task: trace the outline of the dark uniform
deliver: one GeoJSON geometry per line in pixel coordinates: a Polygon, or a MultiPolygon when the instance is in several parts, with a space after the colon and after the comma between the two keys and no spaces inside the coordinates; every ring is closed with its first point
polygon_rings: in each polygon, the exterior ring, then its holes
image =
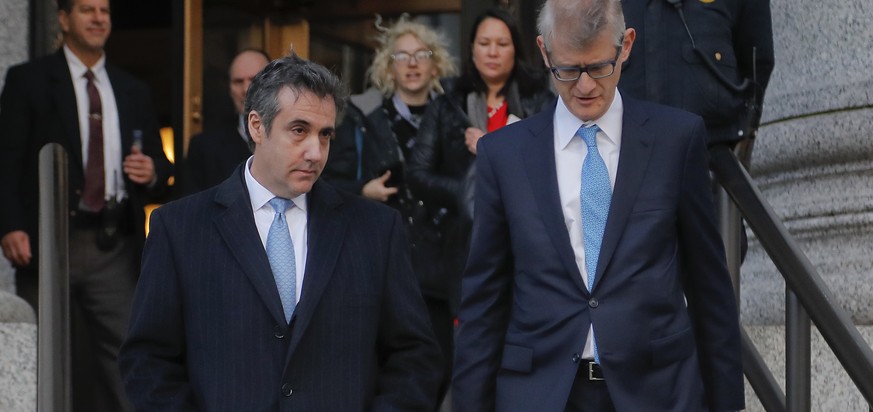
{"type": "Polygon", "coordinates": [[[627,26],[636,30],[637,37],[629,59],[624,67],[618,88],[627,95],[684,109],[701,115],[704,119],[712,142],[736,141],[749,131],[749,125],[758,120],[762,100],[774,63],[774,57],[769,0],[622,0],[627,26]],[[729,83],[739,87],[747,78],[750,85],[739,91],[725,84],[703,61],[706,57],[729,83]],[[687,31],[680,16],[680,8],[684,15],[687,31]],[[694,50],[690,36],[699,51],[694,50]]]}

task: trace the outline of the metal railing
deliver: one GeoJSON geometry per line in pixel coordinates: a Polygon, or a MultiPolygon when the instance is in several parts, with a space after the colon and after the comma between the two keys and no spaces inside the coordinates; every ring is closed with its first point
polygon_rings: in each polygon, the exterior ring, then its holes
{"type": "Polygon", "coordinates": [[[752,342],[743,330],[743,363],[746,376],[767,411],[809,411],[811,407],[810,320],[814,323],[833,352],[869,405],[873,405],[873,351],[860,334],[848,315],[840,306],[815,269],[794,241],[777,216],[766,202],[732,149],[726,145],[718,145],[710,148],[710,166],[718,183],[723,187],[735,206],[728,205],[724,197],[719,198],[722,231],[734,283],[738,291],[739,251],[738,233],[742,230],[738,214],[731,210],[732,206],[738,209],[785,280],[786,286],[786,397],[752,342]]]}
{"type": "Polygon", "coordinates": [[[43,146],[39,154],[39,200],[39,302],[37,381],[37,411],[71,411],[70,354],[68,222],[67,210],[68,184],[67,156],[61,145],[54,143],[43,146]]]}

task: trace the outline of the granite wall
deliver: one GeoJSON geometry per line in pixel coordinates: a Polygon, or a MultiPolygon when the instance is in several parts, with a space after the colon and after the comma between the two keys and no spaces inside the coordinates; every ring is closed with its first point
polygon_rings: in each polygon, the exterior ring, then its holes
{"type": "MultiPolygon", "coordinates": [[[[751,172],[762,193],[831,290],[837,301],[851,316],[870,343],[873,321],[873,153],[873,52],[873,2],[866,0],[771,0],[776,58],[776,66],[766,95],[762,126],[753,153],[751,172]]],[[[754,235],[750,234],[749,251],[742,269],[741,300],[743,322],[780,383],[784,385],[784,330],[785,284],[754,235]]],[[[819,335],[813,332],[812,411],[867,411],[867,405],[819,335]]],[[[761,411],[760,405],[747,389],[749,411],[761,411]]]]}
{"type": "MultiPolygon", "coordinates": [[[[776,65],[766,96],[762,128],[754,149],[751,172],[763,194],[828,284],[840,302],[859,324],[873,325],[873,203],[873,72],[869,69],[873,62],[869,48],[873,41],[873,2],[862,0],[772,0],[776,65]]],[[[743,268],[743,322],[762,324],[781,322],[784,318],[784,288],[781,277],[769,263],[760,246],[752,235],[749,254],[743,268]]]]}

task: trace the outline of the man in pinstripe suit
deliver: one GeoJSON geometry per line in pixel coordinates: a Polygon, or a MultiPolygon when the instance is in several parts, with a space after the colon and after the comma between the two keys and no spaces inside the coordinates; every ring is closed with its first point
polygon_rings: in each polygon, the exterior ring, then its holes
{"type": "Polygon", "coordinates": [[[284,411],[428,410],[434,403],[440,377],[439,350],[432,336],[426,312],[408,257],[408,245],[399,214],[387,207],[336,191],[326,183],[317,181],[326,160],[337,117],[343,106],[340,81],[323,67],[293,56],[273,61],[254,79],[246,98],[247,121],[255,154],[221,185],[162,207],[152,215],[151,232],[145,246],[141,277],[136,293],[129,335],[119,357],[127,392],[137,410],[284,411]],[[275,262],[274,232],[278,220],[285,239],[290,234],[288,247],[280,250],[291,263],[280,269],[275,262]],[[278,274],[293,266],[288,284],[278,274]],[[277,198],[286,203],[284,215],[274,203],[277,198]]]}

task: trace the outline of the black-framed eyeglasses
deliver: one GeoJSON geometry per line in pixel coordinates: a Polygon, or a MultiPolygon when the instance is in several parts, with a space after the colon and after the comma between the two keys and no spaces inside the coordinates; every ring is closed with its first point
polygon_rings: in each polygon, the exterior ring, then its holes
{"type": "Polygon", "coordinates": [[[392,61],[399,63],[408,63],[414,59],[416,63],[422,61],[429,60],[434,53],[430,50],[419,50],[412,53],[402,52],[398,52],[391,54],[392,61]]]}
{"type": "Polygon", "coordinates": [[[618,58],[621,52],[621,47],[617,47],[617,51],[615,59],[600,63],[583,66],[555,66],[551,65],[551,58],[547,54],[550,66],[549,68],[556,80],[564,82],[569,82],[578,80],[584,72],[592,79],[598,79],[608,77],[614,73],[618,58]]]}

